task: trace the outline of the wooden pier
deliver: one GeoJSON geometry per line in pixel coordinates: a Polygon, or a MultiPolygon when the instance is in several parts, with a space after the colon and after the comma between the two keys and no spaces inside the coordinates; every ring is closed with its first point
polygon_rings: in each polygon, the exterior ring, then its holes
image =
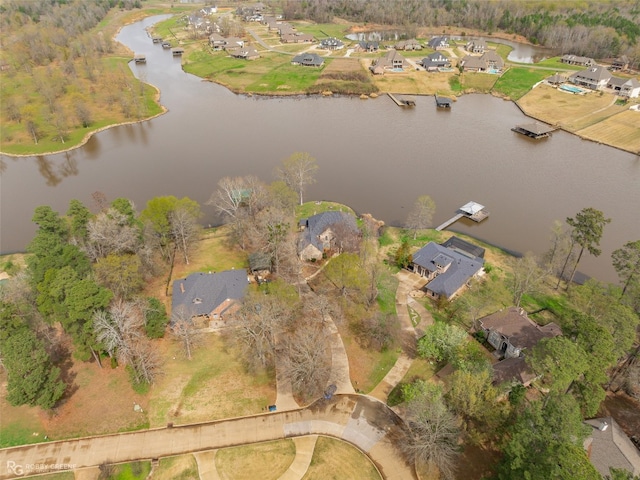
{"type": "Polygon", "coordinates": [[[513,131],[534,139],[546,138],[550,136],[552,132],[558,128],[536,122],[529,124],[523,124],[517,125],[511,129],[513,131]]]}
{"type": "Polygon", "coordinates": [[[409,106],[412,107],[416,105],[416,104],[415,100],[411,98],[407,98],[399,96],[400,95],[396,96],[391,93],[388,93],[388,95],[397,105],[401,107],[405,107],[409,106]]]}
{"type": "Polygon", "coordinates": [[[441,231],[447,228],[460,219],[464,217],[479,223],[489,216],[489,212],[486,211],[484,206],[475,202],[471,201],[459,208],[457,214],[437,227],[436,227],[435,231],[441,231]]]}

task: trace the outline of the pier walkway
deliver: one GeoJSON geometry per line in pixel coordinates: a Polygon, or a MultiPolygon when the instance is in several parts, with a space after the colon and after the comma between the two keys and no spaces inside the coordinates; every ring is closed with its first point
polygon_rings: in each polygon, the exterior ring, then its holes
{"type": "Polygon", "coordinates": [[[443,223],[434,230],[439,231],[441,231],[445,229],[454,223],[465,215],[461,213],[459,213],[443,223]]]}

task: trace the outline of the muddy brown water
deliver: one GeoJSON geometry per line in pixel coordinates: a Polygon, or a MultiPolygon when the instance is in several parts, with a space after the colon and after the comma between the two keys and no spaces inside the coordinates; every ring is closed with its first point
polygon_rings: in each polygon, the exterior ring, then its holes
{"type": "MultiPolygon", "coordinates": [[[[587,207],[597,208],[613,219],[602,239],[602,254],[598,259],[585,255],[579,269],[606,282],[617,280],[610,263],[610,252],[630,240],[640,239],[640,157],[558,131],[549,139],[533,141],[511,131],[512,126],[529,121],[513,103],[485,95],[465,95],[453,104],[451,111],[436,110],[433,97],[416,97],[416,108],[398,108],[386,95],[376,99],[304,97],[272,98],[236,95],[225,88],[182,72],[180,61],[158,44],[153,44],[144,29],[158,19],[150,18],[123,28],[117,38],[134,52],[146,54],[148,63],[130,66],[138,76],[161,89],[161,101],[169,113],[146,122],[117,127],[98,133],[83,147],[61,154],[20,158],[3,157],[6,167],[0,178],[0,252],[23,251],[36,229],[30,220],[37,205],[47,204],[64,213],[73,197],[91,206],[91,193],[101,191],[110,199],[127,196],[141,209],[150,198],[161,195],[189,196],[204,205],[222,177],[254,174],[269,182],[274,178],[274,170],[282,160],[298,150],[311,153],[320,165],[316,183],[308,188],[306,199],[329,199],[348,204],[360,213],[368,212],[392,225],[401,225],[418,195],[429,194],[436,202],[435,226],[452,216],[460,206],[471,200],[485,205],[491,216],[480,224],[460,220],[450,228],[517,252],[547,250],[551,225],[587,207]]],[[[219,222],[212,207],[204,206],[206,225],[219,222]]]]}

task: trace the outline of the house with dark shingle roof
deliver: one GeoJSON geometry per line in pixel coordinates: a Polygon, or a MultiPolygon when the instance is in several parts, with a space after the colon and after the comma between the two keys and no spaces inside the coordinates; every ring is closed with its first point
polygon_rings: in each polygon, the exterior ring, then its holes
{"type": "Polygon", "coordinates": [[[447,48],[451,47],[450,46],[448,37],[444,36],[435,36],[437,37],[433,37],[427,42],[428,47],[433,49],[437,51],[437,50],[447,48]]]}
{"type": "Polygon", "coordinates": [[[411,271],[427,278],[428,282],[425,286],[426,294],[433,298],[443,297],[450,299],[460,292],[471,278],[481,274],[484,263],[484,259],[467,254],[430,242],[412,256],[411,271]]]}
{"type": "Polygon", "coordinates": [[[519,383],[527,387],[537,376],[525,362],[525,351],[532,349],[542,338],[552,338],[562,334],[561,329],[554,322],[541,326],[531,320],[524,309],[517,307],[511,307],[487,316],[479,320],[480,328],[486,335],[487,342],[496,349],[494,354],[502,360],[493,365],[493,384],[499,384],[507,382],[512,383],[519,383]]]}
{"type": "Polygon", "coordinates": [[[621,57],[615,59],[612,63],[611,68],[614,70],[627,70],[630,62],[629,59],[626,55],[622,55],[621,57]]]}
{"type": "Polygon", "coordinates": [[[524,351],[533,348],[542,338],[550,338],[561,335],[561,330],[556,324],[552,322],[544,326],[539,325],[528,317],[525,310],[516,306],[494,313],[479,320],[480,327],[487,336],[487,340],[499,353],[502,358],[516,358],[522,356],[524,351]]]}
{"type": "Polygon", "coordinates": [[[640,453],[615,420],[611,417],[588,419],[584,423],[592,429],[590,434],[584,442],[584,447],[592,464],[604,478],[609,478],[611,468],[626,470],[635,476],[640,475],[640,453]]]}
{"type": "Polygon", "coordinates": [[[608,83],[612,75],[604,66],[596,65],[584,70],[576,72],[569,77],[569,81],[575,84],[594,90],[602,90],[608,83]]]}
{"type": "Polygon", "coordinates": [[[369,52],[367,53],[377,52],[379,49],[379,42],[377,41],[361,41],[355,46],[354,50],[357,52],[369,52]]]}
{"type": "Polygon", "coordinates": [[[294,56],[291,62],[292,65],[298,65],[318,67],[322,66],[324,63],[324,59],[317,54],[309,53],[302,53],[294,56]]]}
{"type": "Polygon", "coordinates": [[[451,68],[451,61],[443,54],[439,52],[435,52],[428,55],[419,62],[427,71],[435,71],[441,68],[451,68]]]}
{"type": "Polygon", "coordinates": [[[470,255],[474,257],[484,258],[485,250],[484,248],[480,247],[455,236],[453,236],[440,245],[442,246],[461,253],[470,255]]]}
{"type": "Polygon", "coordinates": [[[403,40],[395,44],[394,48],[397,50],[411,51],[416,50],[420,50],[422,49],[422,45],[414,38],[415,39],[403,40]]]}
{"type": "Polygon", "coordinates": [[[247,273],[242,269],[212,273],[195,273],[183,279],[174,280],[172,291],[172,313],[181,312],[186,313],[190,318],[203,317],[208,320],[219,320],[223,318],[224,314],[228,311],[242,299],[248,284],[247,273]]]}
{"type": "Polygon", "coordinates": [[[355,217],[349,213],[336,211],[329,211],[314,215],[306,219],[300,220],[300,226],[302,230],[298,243],[298,253],[301,259],[309,261],[322,259],[324,251],[332,250],[339,245],[341,239],[339,238],[340,230],[355,234],[359,234],[355,217]]]}
{"type": "Polygon", "coordinates": [[[344,48],[344,43],[340,40],[334,37],[330,37],[324,39],[319,42],[318,48],[328,50],[338,50],[344,48]]]}

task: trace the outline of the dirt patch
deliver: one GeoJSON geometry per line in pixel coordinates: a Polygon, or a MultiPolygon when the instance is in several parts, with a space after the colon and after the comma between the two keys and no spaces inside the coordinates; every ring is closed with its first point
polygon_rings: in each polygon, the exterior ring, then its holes
{"type": "Polygon", "coordinates": [[[382,478],[374,466],[369,459],[353,446],[345,442],[335,439],[322,436],[318,438],[310,466],[302,480],[321,479],[329,479],[378,480],[382,478]]]}

